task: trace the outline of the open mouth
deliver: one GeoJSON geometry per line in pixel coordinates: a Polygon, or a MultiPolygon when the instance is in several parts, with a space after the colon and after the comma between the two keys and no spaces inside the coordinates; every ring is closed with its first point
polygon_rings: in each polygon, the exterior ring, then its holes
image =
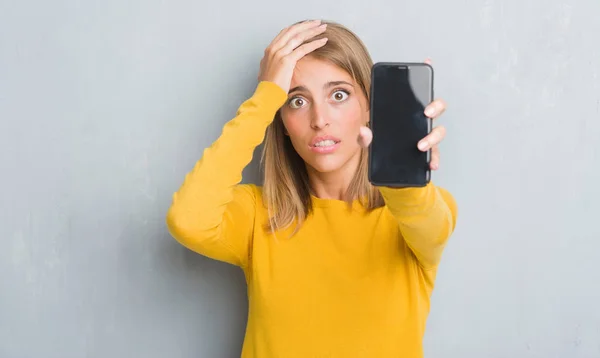
{"type": "Polygon", "coordinates": [[[317,142],[312,146],[315,147],[330,147],[340,142],[335,140],[329,139],[325,140],[322,140],[317,142]]]}
{"type": "Polygon", "coordinates": [[[339,147],[340,140],[334,137],[330,136],[325,136],[321,137],[318,137],[314,139],[312,143],[310,143],[310,150],[316,153],[321,154],[330,154],[336,151],[339,147]]]}

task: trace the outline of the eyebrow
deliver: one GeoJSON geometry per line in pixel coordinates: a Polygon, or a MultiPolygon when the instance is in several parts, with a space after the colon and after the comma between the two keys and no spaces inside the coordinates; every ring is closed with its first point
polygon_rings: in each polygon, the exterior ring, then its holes
{"type": "MultiPolygon", "coordinates": [[[[325,89],[341,85],[348,85],[352,87],[354,87],[352,84],[346,81],[331,81],[326,83],[323,87],[325,89]]],[[[308,89],[304,86],[296,86],[289,91],[290,94],[294,92],[299,92],[303,91],[308,92],[308,89]]]]}

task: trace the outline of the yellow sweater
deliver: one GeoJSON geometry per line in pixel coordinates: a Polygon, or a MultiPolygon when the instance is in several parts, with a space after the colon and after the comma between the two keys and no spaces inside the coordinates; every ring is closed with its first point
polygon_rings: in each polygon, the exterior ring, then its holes
{"type": "Polygon", "coordinates": [[[175,194],[166,218],[170,233],[184,246],[205,256],[240,266],[244,271],[248,287],[249,313],[242,358],[302,358],[325,357],[348,358],[358,357],[381,358],[393,357],[412,358],[422,357],[422,339],[430,306],[430,297],[442,251],[455,226],[456,204],[448,192],[431,184],[422,188],[379,188],[386,202],[385,207],[368,212],[356,201],[351,211],[343,201],[313,197],[314,210],[295,237],[287,238],[292,229],[276,232],[276,238],[262,230],[268,216],[261,198],[261,187],[241,183],[243,168],[250,162],[255,148],[262,142],[266,129],[277,111],[286,102],[287,94],[272,82],[260,82],[253,96],[241,105],[235,118],[227,123],[217,141],[208,148],[175,194]]]}

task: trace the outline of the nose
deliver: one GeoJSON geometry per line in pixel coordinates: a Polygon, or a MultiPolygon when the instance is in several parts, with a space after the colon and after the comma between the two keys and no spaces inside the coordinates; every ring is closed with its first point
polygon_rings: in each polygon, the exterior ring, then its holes
{"type": "Polygon", "coordinates": [[[313,105],[311,113],[311,122],[310,124],[312,129],[317,130],[323,129],[329,125],[329,117],[326,112],[325,108],[320,105],[313,105]]]}

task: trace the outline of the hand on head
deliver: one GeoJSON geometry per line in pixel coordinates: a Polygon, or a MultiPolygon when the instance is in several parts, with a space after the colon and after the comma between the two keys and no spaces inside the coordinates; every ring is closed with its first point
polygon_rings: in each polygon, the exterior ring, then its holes
{"type": "Polygon", "coordinates": [[[296,63],[302,58],[311,52],[326,44],[327,38],[316,40],[303,44],[305,41],[323,33],[326,29],[326,24],[321,24],[321,20],[314,20],[296,24],[282,30],[273,40],[270,45],[266,48],[265,53],[260,65],[259,81],[268,81],[273,82],[281,87],[284,91],[288,92],[296,63]]]}

